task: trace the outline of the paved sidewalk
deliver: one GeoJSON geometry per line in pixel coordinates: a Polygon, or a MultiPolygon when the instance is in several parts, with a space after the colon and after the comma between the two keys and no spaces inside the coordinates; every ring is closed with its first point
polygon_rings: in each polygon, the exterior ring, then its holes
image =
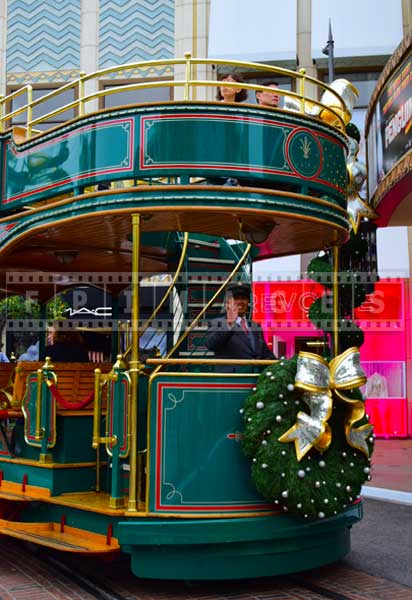
{"type": "MultiPolygon", "coordinates": [[[[391,581],[379,576],[373,576],[367,573],[350,568],[345,564],[338,564],[302,574],[305,580],[313,583],[313,590],[315,591],[317,587],[325,588],[343,596],[349,600],[412,600],[412,588],[391,581]]],[[[307,596],[311,599],[317,597],[307,596]]]]}
{"type": "Polygon", "coordinates": [[[402,440],[388,440],[380,439],[376,441],[374,453],[372,459],[372,480],[363,486],[362,495],[366,497],[390,501],[400,502],[408,505],[412,505],[412,439],[402,440]]]}
{"type": "Polygon", "coordinates": [[[359,571],[364,571],[370,575],[384,578],[410,587],[410,596],[412,600],[412,506],[396,503],[365,498],[363,506],[364,510],[364,518],[351,529],[351,542],[352,550],[342,563],[346,566],[359,571]]]}
{"type": "Polygon", "coordinates": [[[412,439],[400,440],[392,440],[378,439],[375,443],[375,449],[372,458],[372,478],[370,485],[374,487],[392,489],[412,493],[412,439]]]}

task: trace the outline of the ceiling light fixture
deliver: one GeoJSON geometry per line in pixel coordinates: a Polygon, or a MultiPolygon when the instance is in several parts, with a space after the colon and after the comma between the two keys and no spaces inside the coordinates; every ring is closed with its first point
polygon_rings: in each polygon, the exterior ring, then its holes
{"type": "Polygon", "coordinates": [[[254,224],[253,226],[241,222],[240,225],[241,237],[249,243],[254,244],[260,244],[266,241],[269,235],[277,224],[274,222],[267,222],[258,224],[254,224]]]}
{"type": "Polygon", "coordinates": [[[54,253],[57,260],[60,264],[62,264],[66,265],[72,263],[77,257],[79,253],[78,251],[72,250],[56,250],[54,253]]]}

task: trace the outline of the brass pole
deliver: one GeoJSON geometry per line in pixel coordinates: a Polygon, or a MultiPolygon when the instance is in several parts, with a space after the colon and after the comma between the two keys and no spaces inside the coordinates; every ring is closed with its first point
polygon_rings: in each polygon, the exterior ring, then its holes
{"type": "Polygon", "coordinates": [[[2,94],[0,94],[0,132],[2,132],[5,130],[4,121],[4,120],[6,105],[4,101],[4,95],[2,94]]]}
{"type": "Polygon", "coordinates": [[[84,99],[85,93],[84,78],[86,75],[86,73],[82,71],[79,73],[78,88],[78,93],[79,97],[78,102],[78,115],[82,117],[85,113],[85,104],[84,99]]]}
{"type": "Polygon", "coordinates": [[[101,392],[100,388],[101,376],[101,370],[97,368],[94,371],[94,403],[93,426],[92,446],[96,451],[96,481],[95,488],[96,492],[100,492],[100,432],[101,410],[101,392]]]}
{"type": "Polygon", "coordinates": [[[332,251],[333,253],[333,352],[333,356],[337,356],[339,352],[339,285],[339,246],[334,246],[332,251]]]}
{"type": "MultiPolygon", "coordinates": [[[[190,324],[174,345],[167,353],[166,358],[170,358],[178,347],[191,332],[195,326],[208,309],[215,301],[221,292],[240,268],[249,254],[252,248],[252,244],[247,244],[246,249],[236,265],[226,279],[220,286],[213,296],[208,301],[194,318],[190,324]]],[[[156,369],[153,374],[157,373],[161,366],[160,364],[156,369]]]]}
{"type": "MultiPolygon", "coordinates": [[[[157,306],[139,330],[139,336],[141,336],[147,329],[167,300],[172,292],[175,288],[175,284],[179,277],[185,261],[186,257],[188,244],[189,240],[189,236],[188,232],[184,232],[184,239],[181,256],[176,271],[170,284],[163,297],[157,306]]],[[[123,358],[126,358],[132,348],[129,346],[123,354],[123,358]]],[[[127,344],[128,343],[128,339],[126,335],[127,344]]],[[[118,353],[121,353],[120,349],[118,353]]]]}
{"type": "Polygon", "coordinates": [[[30,84],[27,88],[27,138],[30,138],[32,133],[33,108],[32,106],[33,98],[33,92],[32,87],[30,84]]]}
{"type": "Polygon", "coordinates": [[[191,73],[191,64],[190,60],[191,58],[191,54],[190,52],[186,52],[184,56],[186,61],[185,68],[185,75],[184,96],[184,100],[187,101],[190,99],[190,90],[189,85],[190,87],[191,73]]]}
{"type": "Polygon", "coordinates": [[[101,378],[101,369],[96,368],[94,371],[94,388],[93,429],[92,447],[95,449],[99,447],[100,430],[101,408],[100,382],[101,378]]]}
{"type": "Polygon", "coordinates": [[[45,434],[41,425],[42,417],[42,392],[43,370],[38,368],[37,373],[37,377],[36,410],[36,414],[35,437],[36,440],[41,440],[45,434]]]}
{"type": "Polygon", "coordinates": [[[131,390],[131,442],[130,459],[129,492],[128,511],[137,511],[137,488],[138,484],[137,471],[137,418],[138,412],[137,408],[138,396],[139,360],[139,332],[138,328],[139,312],[139,281],[140,237],[140,214],[132,214],[132,311],[131,315],[132,327],[132,344],[130,366],[131,390]]]}
{"type": "Polygon", "coordinates": [[[305,80],[306,70],[305,68],[301,68],[300,70],[299,68],[299,73],[301,76],[299,82],[299,91],[301,108],[301,112],[304,113],[305,111],[305,80]]]}

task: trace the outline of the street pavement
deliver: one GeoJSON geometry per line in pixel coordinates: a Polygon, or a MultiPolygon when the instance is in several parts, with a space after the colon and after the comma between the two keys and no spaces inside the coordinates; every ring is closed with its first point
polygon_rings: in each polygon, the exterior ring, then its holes
{"type": "Polygon", "coordinates": [[[401,584],[412,587],[412,506],[368,498],[364,498],[363,502],[364,508],[364,518],[352,528],[351,538],[352,542],[352,551],[343,562],[346,566],[375,576],[382,577],[401,584]]]}
{"type": "Polygon", "coordinates": [[[138,579],[131,574],[129,561],[123,560],[108,566],[89,558],[78,558],[40,548],[33,552],[34,547],[10,538],[0,537],[0,600],[224,600],[412,600],[412,506],[367,498],[364,501],[364,519],[352,528],[352,551],[344,560],[314,570],[283,577],[273,577],[250,580],[211,582],[187,582],[138,579]]]}

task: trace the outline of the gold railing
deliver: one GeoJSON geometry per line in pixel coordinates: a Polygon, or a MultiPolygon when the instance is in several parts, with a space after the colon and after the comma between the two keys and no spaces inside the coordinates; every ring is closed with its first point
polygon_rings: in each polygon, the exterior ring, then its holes
{"type": "MultiPolygon", "coordinates": [[[[250,72],[256,70],[260,78],[264,74],[292,78],[296,92],[280,89],[276,90],[278,94],[295,102],[295,108],[291,109],[326,121],[340,130],[344,131],[348,113],[345,103],[339,94],[325,83],[306,75],[305,70],[293,71],[274,66],[251,62],[241,62],[229,60],[194,58],[188,53],[181,59],[157,60],[133,63],[103,69],[90,74],[80,73],[78,79],[71,81],[33,101],[31,85],[27,85],[11,94],[0,99],[0,133],[12,126],[12,119],[19,115],[25,114],[26,139],[32,137],[35,127],[45,123],[52,118],[69,110],[74,110],[77,116],[83,116],[96,110],[95,105],[88,111],[88,104],[93,101],[100,100],[110,95],[137,90],[165,87],[183,89],[183,100],[188,102],[192,100],[192,89],[200,87],[206,88],[211,87],[216,88],[219,84],[215,79],[205,80],[192,79],[192,67],[196,65],[230,67],[250,72]],[[87,84],[94,81],[97,87],[103,81],[107,82],[107,77],[121,73],[123,79],[129,71],[141,73],[142,81],[121,85],[86,93],[87,84]],[[183,79],[164,79],[144,81],[145,73],[149,68],[174,67],[182,67],[183,79]],[[72,89],[77,96],[75,100],[33,118],[34,110],[41,113],[41,106],[46,108],[47,102],[72,89]],[[336,105],[326,105],[308,95],[308,83],[310,88],[315,89],[318,96],[327,90],[336,100],[336,105]],[[15,98],[25,92],[27,96],[26,104],[14,110],[7,112],[15,98]],[[322,114],[327,117],[322,119],[322,114]]],[[[242,88],[254,91],[273,91],[269,87],[257,84],[241,83],[242,88]]],[[[226,87],[240,87],[238,82],[225,82],[226,87]]]]}
{"type": "MultiPolygon", "coordinates": [[[[223,366],[248,366],[246,367],[268,366],[278,362],[278,359],[226,359],[204,358],[195,358],[187,359],[179,358],[175,359],[166,357],[164,358],[150,358],[146,360],[147,364],[155,366],[161,366],[165,365],[170,366],[196,365],[223,366]]],[[[157,370],[151,377],[158,374],[157,370]]]]}

